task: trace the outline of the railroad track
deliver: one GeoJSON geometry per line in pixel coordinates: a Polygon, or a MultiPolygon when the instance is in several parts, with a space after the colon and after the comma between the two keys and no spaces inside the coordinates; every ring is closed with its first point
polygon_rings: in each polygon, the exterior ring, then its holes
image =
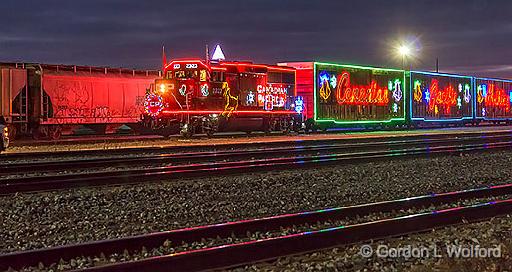
{"type": "Polygon", "coordinates": [[[0,173],[5,174],[13,174],[28,171],[54,171],[74,169],[84,169],[98,167],[133,166],[163,164],[172,164],[184,162],[190,162],[215,161],[233,159],[241,159],[255,157],[270,157],[288,155],[301,155],[358,150],[359,151],[383,148],[412,147],[420,147],[426,145],[477,143],[490,143],[498,141],[512,141],[512,135],[491,135],[486,137],[478,136],[468,136],[448,138],[427,138],[403,140],[382,140],[378,139],[372,142],[352,143],[327,143],[321,142],[315,145],[295,146],[287,146],[264,148],[258,148],[242,150],[224,150],[200,152],[167,153],[143,155],[131,157],[117,157],[65,160],[28,162],[16,163],[6,163],[0,164],[0,173]]]}
{"type": "Polygon", "coordinates": [[[179,154],[161,154],[150,156],[127,158],[94,159],[33,163],[1,164],[0,173],[19,173],[19,171],[44,171],[44,174],[37,175],[17,176],[0,179],[0,194],[51,190],[83,186],[113,185],[117,184],[188,178],[262,171],[279,170],[334,164],[363,162],[396,158],[458,154],[462,152],[475,152],[493,149],[507,149],[512,147],[512,135],[500,135],[472,136],[445,138],[419,139],[368,142],[364,143],[349,143],[292,147],[280,147],[239,151],[228,150],[212,152],[194,152],[179,154]],[[72,169],[85,169],[95,167],[112,167],[114,166],[138,166],[137,169],[130,168],[72,173],[59,173],[56,171],[68,171],[72,169]],[[162,167],[157,164],[168,164],[162,167]]]}
{"type": "Polygon", "coordinates": [[[403,199],[291,214],[169,231],[118,239],[99,241],[81,244],[13,253],[0,255],[0,270],[15,269],[32,266],[49,266],[54,263],[67,262],[75,258],[100,256],[113,262],[85,268],[85,271],[197,271],[228,268],[256,262],[272,260],[282,256],[300,254],[320,249],[424,231],[451,225],[478,221],[512,212],[512,199],[508,197],[512,192],[512,184],[506,184],[462,191],[426,195],[403,199]],[[143,247],[150,250],[166,244],[178,245],[183,244],[190,245],[204,241],[218,238],[227,238],[227,242],[211,246],[203,246],[195,249],[191,248],[170,254],[164,252],[157,256],[141,257],[137,260],[125,262],[115,262],[115,257],[128,253],[134,256],[143,251],[143,247]],[[374,214],[384,214],[398,211],[402,213],[381,216],[366,222],[359,222],[354,219],[374,214]],[[265,233],[278,233],[268,237],[242,238],[256,232],[265,233]],[[330,227],[317,229],[311,226],[327,221],[331,222],[330,227]],[[344,219],[341,225],[331,225],[344,219]],[[297,230],[284,233],[288,228],[297,230]],[[404,211],[413,209],[409,213],[404,211]]]}
{"type": "Polygon", "coordinates": [[[107,156],[111,157],[129,154],[147,154],[145,153],[171,154],[196,151],[207,151],[230,150],[283,147],[298,146],[296,147],[316,145],[320,144],[327,145],[346,143],[369,143],[377,141],[385,142],[386,141],[407,141],[417,139],[441,139],[463,137],[488,137],[511,136],[512,132],[508,131],[499,131],[495,132],[478,132],[444,133],[421,135],[405,135],[381,137],[376,135],[364,138],[357,137],[340,139],[326,139],[322,140],[314,139],[308,139],[291,141],[287,140],[267,142],[258,142],[226,144],[202,144],[182,146],[169,146],[131,147],[112,149],[100,149],[84,150],[62,151],[36,152],[4,153],[0,154],[0,161],[5,161],[28,160],[32,161],[37,160],[47,160],[50,158],[57,158],[62,159],[68,157],[76,158],[78,157],[107,156]]]}

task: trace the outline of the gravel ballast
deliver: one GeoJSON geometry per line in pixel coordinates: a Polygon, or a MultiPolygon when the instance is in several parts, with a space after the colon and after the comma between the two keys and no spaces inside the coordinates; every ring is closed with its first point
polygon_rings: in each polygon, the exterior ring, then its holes
{"type": "Polygon", "coordinates": [[[197,241],[190,243],[178,243],[167,240],[159,247],[151,248],[140,248],[134,251],[122,250],[114,254],[108,255],[103,254],[87,256],[78,256],[70,260],[61,260],[57,263],[50,264],[49,266],[27,267],[21,271],[34,271],[45,270],[64,271],[96,266],[100,266],[111,263],[131,261],[158,256],[162,256],[179,252],[224,245],[282,236],[310,231],[326,229],[334,227],[351,225],[383,219],[430,212],[438,210],[471,205],[510,198],[510,194],[497,197],[472,199],[454,202],[449,204],[433,205],[428,207],[400,210],[389,212],[373,213],[365,216],[347,217],[342,219],[317,222],[310,224],[295,225],[291,227],[282,227],[278,229],[264,231],[248,232],[244,235],[232,235],[228,237],[218,237],[205,239],[205,237],[197,237],[197,241]]]}
{"type": "Polygon", "coordinates": [[[234,272],[247,271],[410,271],[414,272],[429,271],[509,271],[512,267],[512,216],[510,215],[483,222],[443,228],[424,233],[366,243],[362,243],[344,247],[339,247],[303,255],[282,258],[272,263],[262,263],[233,269],[234,272]],[[362,256],[360,248],[369,246],[373,251],[370,257],[362,256]],[[407,251],[408,248],[416,248],[416,251],[407,251]],[[399,248],[404,250],[398,253],[399,248]]]}
{"type": "Polygon", "coordinates": [[[485,185],[508,183],[512,172],[510,165],[512,158],[510,151],[485,154],[409,160],[395,160],[383,162],[299,170],[196,179],[115,187],[84,188],[35,194],[24,194],[0,197],[0,253],[120,237],[192,226],[293,212],[400,198],[431,193],[478,187],[485,185]]]}

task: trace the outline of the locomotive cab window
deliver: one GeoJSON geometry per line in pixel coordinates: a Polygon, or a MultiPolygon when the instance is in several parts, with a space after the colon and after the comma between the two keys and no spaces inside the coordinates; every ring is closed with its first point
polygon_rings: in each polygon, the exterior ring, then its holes
{"type": "Polygon", "coordinates": [[[217,82],[223,82],[224,80],[224,72],[213,71],[212,74],[212,81],[217,82]]]}

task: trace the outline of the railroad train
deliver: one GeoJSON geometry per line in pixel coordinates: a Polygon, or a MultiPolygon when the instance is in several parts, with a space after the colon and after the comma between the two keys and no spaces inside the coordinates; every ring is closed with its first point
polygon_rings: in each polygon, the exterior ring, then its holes
{"type": "Polygon", "coordinates": [[[156,80],[146,97],[143,123],[157,133],[165,135],[180,133],[186,137],[196,133],[205,133],[210,135],[218,131],[298,131],[310,131],[333,128],[391,128],[432,127],[454,125],[477,125],[483,122],[498,124],[512,122],[512,81],[450,74],[316,62],[296,62],[280,63],[275,66],[240,62],[225,62],[221,60],[212,63],[196,59],[170,61],[163,69],[163,78],[156,80]]]}
{"type": "Polygon", "coordinates": [[[0,106],[1,116],[5,122],[11,139],[22,134],[28,134],[37,139],[43,138],[58,139],[63,132],[70,134],[80,128],[88,128],[99,133],[114,131],[124,124],[135,130],[140,130],[140,118],[144,110],[144,100],[147,90],[161,75],[160,71],[133,70],[113,68],[23,63],[0,63],[0,91],[1,95],[0,106]]]}
{"type": "Polygon", "coordinates": [[[290,62],[271,65],[208,59],[196,59],[174,60],[166,63],[161,71],[150,71],[78,66],[17,63],[0,63],[0,115],[6,127],[2,135],[8,132],[10,140],[21,134],[29,134],[37,139],[45,137],[57,140],[63,132],[69,134],[81,127],[87,127],[99,133],[114,131],[125,124],[136,131],[168,135],[180,133],[188,137],[196,133],[211,135],[220,131],[307,131],[334,128],[386,128],[425,127],[490,123],[512,123],[512,81],[459,75],[319,62],[290,62]]]}

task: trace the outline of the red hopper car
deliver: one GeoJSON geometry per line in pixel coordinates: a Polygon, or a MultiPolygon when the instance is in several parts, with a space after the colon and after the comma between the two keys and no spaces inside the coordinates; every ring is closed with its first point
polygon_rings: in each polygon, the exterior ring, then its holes
{"type": "Polygon", "coordinates": [[[146,91],[160,74],[158,71],[143,71],[97,67],[88,67],[36,64],[0,64],[1,72],[1,113],[8,125],[11,136],[30,133],[36,138],[44,137],[59,138],[63,130],[70,133],[80,126],[88,127],[100,133],[116,129],[122,125],[127,125],[135,129],[140,125],[140,118],[144,110],[143,105],[146,91]]]}

